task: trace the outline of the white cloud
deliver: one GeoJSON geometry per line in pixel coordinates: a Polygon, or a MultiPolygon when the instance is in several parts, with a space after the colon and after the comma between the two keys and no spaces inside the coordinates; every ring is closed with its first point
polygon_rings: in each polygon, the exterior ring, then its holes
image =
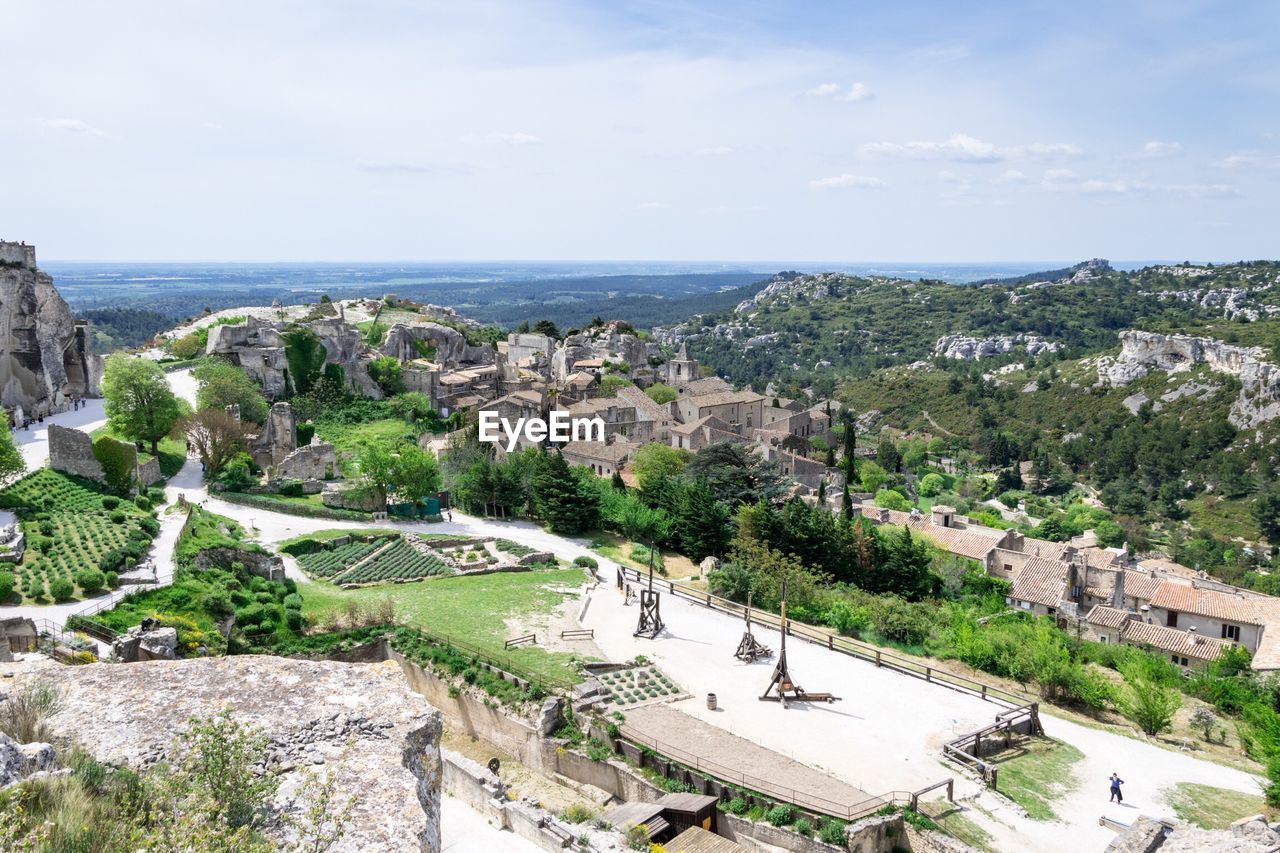
{"type": "Polygon", "coordinates": [[[1220,168],[1235,169],[1265,168],[1270,169],[1280,168],[1280,154],[1271,153],[1253,150],[1234,153],[1212,164],[1220,168]]]}
{"type": "Polygon", "coordinates": [[[945,141],[912,141],[904,143],[882,142],[864,144],[860,148],[862,153],[875,156],[923,160],[948,160],[956,162],[981,163],[992,163],[1010,159],[1043,157],[1074,156],[1083,153],[1079,147],[1068,143],[1033,143],[1022,146],[999,146],[961,133],[954,134],[945,141]]]}
{"type": "Polygon", "coordinates": [[[464,174],[470,172],[470,168],[464,164],[452,163],[438,163],[415,161],[377,160],[366,160],[362,159],[356,161],[355,167],[361,171],[371,173],[428,174],[464,174]]]}
{"type": "Polygon", "coordinates": [[[1199,198],[1232,198],[1239,197],[1243,194],[1234,186],[1225,184],[1183,184],[1179,185],[1169,185],[1164,188],[1167,192],[1199,198]]]}
{"type": "Polygon", "coordinates": [[[101,137],[107,135],[105,131],[90,125],[82,120],[73,118],[47,119],[36,119],[37,124],[46,128],[101,137]]]}
{"type": "Polygon", "coordinates": [[[1053,192],[1066,192],[1087,195],[1120,195],[1129,196],[1158,194],[1205,198],[1233,198],[1242,195],[1234,186],[1223,184],[1154,184],[1137,178],[1123,177],[1107,179],[1083,178],[1068,170],[1047,170],[1041,182],[1041,188],[1053,192]]]}
{"type": "Polygon", "coordinates": [[[873,177],[846,173],[839,175],[813,180],[809,182],[810,187],[817,190],[844,189],[879,189],[887,186],[883,180],[873,177]]]}
{"type": "Polygon", "coordinates": [[[695,156],[721,156],[730,154],[735,151],[732,147],[720,145],[722,146],[707,147],[699,149],[695,152],[695,156]]]}
{"type": "Polygon", "coordinates": [[[967,184],[969,180],[948,170],[940,170],[937,176],[939,180],[945,183],[958,184],[967,184]]]}
{"type": "Polygon", "coordinates": [[[1146,142],[1142,150],[1142,156],[1148,158],[1160,158],[1172,156],[1182,151],[1182,144],[1175,142],[1170,142],[1155,140],[1146,142]]]}
{"type": "Polygon", "coordinates": [[[1027,183],[1028,177],[1022,172],[1015,169],[1008,169],[999,176],[998,181],[1002,183],[1011,184],[1016,184],[1027,183]]]}
{"type": "Polygon", "coordinates": [[[652,211],[665,209],[669,206],[665,203],[657,201],[647,201],[636,206],[636,209],[640,211],[652,211]]]}
{"type": "Polygon", "coordinates": [[[808,96],[828,98],[844,102],[859,102],[872,99],[874,94],[867,85],[861,82],[855,82],[846,89],[839,84],[832,82],[827,82],[806,91],[808,96]]]}
{"type": "Polygon", "coordinates": [[[543,141],[539,136],[520,131],[513,132],[495,132],[483,135],[469,134],[460,139],[465,143],[483,143],[516,146],[541,145],[543,141]]]}

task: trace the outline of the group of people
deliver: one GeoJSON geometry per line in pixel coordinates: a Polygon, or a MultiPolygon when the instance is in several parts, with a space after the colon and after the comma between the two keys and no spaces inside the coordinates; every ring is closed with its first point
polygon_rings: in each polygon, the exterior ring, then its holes
{"type": "MultiPolygon", "coordinates": [[[[42,424],[44,421],[44,415],[39,415],[34,418],[24,417],[20,423],[17,422],[13,412],[9,412],[9,429],[14,430],[18,429],[25,430],[29,430],[32,424],[42,424]]],[[[84,407],[87,404],[85,398],[73,396],[69,398],[72,406],[72,411],[76,411],[84,407]]]]}

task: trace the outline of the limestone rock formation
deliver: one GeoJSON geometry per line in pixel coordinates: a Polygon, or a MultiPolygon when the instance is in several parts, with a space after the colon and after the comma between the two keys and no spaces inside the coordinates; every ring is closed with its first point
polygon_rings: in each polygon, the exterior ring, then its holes
{"type": "Polygon", "coordinates": [[[1123,832],[1118,835],[1106,848],[1107,853],[1219,853],[1274,853],[1280,849],[1280,825],[1269,825],[1262,814],[1237,821],[1227,830],[1206,830],[1179,821],[1169,832],[1163,822],[1141,815],[1123,832]]]}
{"type": "MultiPolygon", "coordinates": [[[[238,365],[261,386],[267,399],[280,400],[286,396],[288,368],[284,336],[285,324],[265,321],[249,315],[243,323],[210,326],[206,354],[220,355],[238,365]]],[[[340,319],[320,318],[303,324],[315,334],[325,348],[325,363],[342,366],[345,382],[363,396],[381,398],[381,391],[368,375],[366,363],[362,356],[365,347],[359,330],[340,319]]]]}
{"type": "MultiPolygon", "coordinates": [[[[484,362],[485,358],[467,358],[468,355],[476,355],[481,353],[469,353],[469,350],[485,350],[490,353],[489,348],[469,347],[463,334],[452,328],[434,323],[424,323],[409,325],[398,323],[390,328],[384,341],[379,349],[382,354],[391,356],[403,362],[425,357],[424,351],[431,353],[430,360],[448,367],[471,361],[484,362]]],[[[492,354],[486,360],[492,363],[492,354]]]]}
{"type": "Polygon", "coordinates": [[[57,767],[57,763],[54,748],[46,743],[37,743],[19,744],[4,733],[0,733],[0,789],[24,780],[36,773],[49,771],[57,767]]]}
{"type": "Polygon", "coordinates": [[[1122,348],[1118,357],[1100,357],[1096,364],[1099,386],[1122,387],[1143,376],[1153,369],[1174,373],[1185,372],[1203,364],[1213,371],[1237,377],[1242,382],[1240,396],[1232,407],[1229,419],[1237,428],[1252,428],[1280,415],[1280,366],[1265,360],[1266,354],[1261,348],[1236,346],[1213,339],[1183,335],[1168,335],[1131,330],[1120,333],[1122,348]]]}
{"type": "Polygon", "coordinates": [[[0,402],[17,420],[40,416],[69,409],[71,397],[97,396],[102,369],[102,359],[92,353],[89,324],[75,320],[68,306],[54,286],[52,277],[37,268],[34,246],[0,241],[0,402]]]}
{"type": "Polygon", "coordinates": [[[1053,352],[1061,348],[1058,343],[1044,340],[1034,335],[1021,334],[1013,336],[993,336],[981,339],[962,335],[950,335],[939,338],[935,345],[935,353],[945,358],[972,361],[1004,354],[1011,352],[1018,346],[1023,346],[1028,355],[1034,356],[1044,352],[1053,352]]]}
{"type": "MultiPolygon", "coordinates": [[[[101,762],[143,769],[169,756],[176,736],[193,716],[208,717],[227,707],[237,721],[261,727],[269,739],[263,770],[281,776],[275,809],[298,815],[307,808],[305,780],[310,772],[335,772],[338,792],[358,794],[346,834],[332,851],[403,850],[440,850],[440,716],[421,695],[410,689],[397,663],[355,664],[258,656],[231,657],[67,667],[49,661],[25,662],[15,681],[43,680],[63,691],[63,709],[49,721],[55,734],[78,740],[101,762]]],[[[291,830],[278,825],[270,830],[284,846],[292,848],[291,830]]]]}

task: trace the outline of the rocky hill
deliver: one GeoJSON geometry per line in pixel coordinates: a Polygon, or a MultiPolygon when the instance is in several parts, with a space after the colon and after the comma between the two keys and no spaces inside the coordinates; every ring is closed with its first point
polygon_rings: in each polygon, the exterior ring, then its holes
{"type": "Polygon", "coordinates": [[[37,268],[35,247],[20,243],[0,242],[0,404],[12,414],[14,423],[70,408],[72,398],[96,395],[101,373],[101,359],[92,352],[90,325],[75,320],[68,306],[56,289],[51,276],[37,268]]]}

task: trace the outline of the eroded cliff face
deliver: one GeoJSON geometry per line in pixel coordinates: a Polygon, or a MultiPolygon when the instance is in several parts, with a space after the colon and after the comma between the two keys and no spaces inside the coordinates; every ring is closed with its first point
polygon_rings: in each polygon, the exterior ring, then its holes
{"type": "Polygon", "coordinates": [[[68,306],[54,286],[52,277],[36,268],[34,247],[0,243],[0,248],[24,250],[0,252],[0,404],[15,415],[15,420],[40,416],[68,409],[72,397],[97,396],[102,367],[101,358],[91,353],[89,327],[76,322],[68,306]]]}
{"type": "Polygon", "coordinates": [[[1241,383],[1241,394],[1233,406],[1229,419],[1236,428],[1253,428],[1280,415],[1280,367],[1266,360],[1265,351],[1257,347],[1241,347],[1213,339],[1183,335],[1169,335],[1131,330],[1120,333],[1122,348],[1118,357],[1102,357],[1097,361],[1098,381],[1102,386],[1120,387],[1146,375],[1152,369],[1175,373],[1188,371],[1201,364],[1214,371],[1237,377],[1241,383]]]}
{"type": "MultiPolygon", "coordinates": [[[[17,677],[3,686],[20,688],[27,679],[51,682],[63,693],[62,710],[50,720],[55,734],[78,741],[101,762],[142,769],[169,757],[176,737],[192,716],[209,717],[227,707],[235,719],[261,728],[269,738],[263,770],[281,776],[275,809],[297,815],[307,808],[305,779],[313,772],[336,773],[339,793],[358,795],[347,831],[332,851],[415,850],[440,851],[441,717],[422,696],[409,687],[397,663],[354,664],[248,655],[211,658],[70,667],[47,661],[0,664],[0,668],[17,670],[17,677]]],[[[269,830],[285,848],[293,849],[292,829],[282,825],[269,830]]]]}

